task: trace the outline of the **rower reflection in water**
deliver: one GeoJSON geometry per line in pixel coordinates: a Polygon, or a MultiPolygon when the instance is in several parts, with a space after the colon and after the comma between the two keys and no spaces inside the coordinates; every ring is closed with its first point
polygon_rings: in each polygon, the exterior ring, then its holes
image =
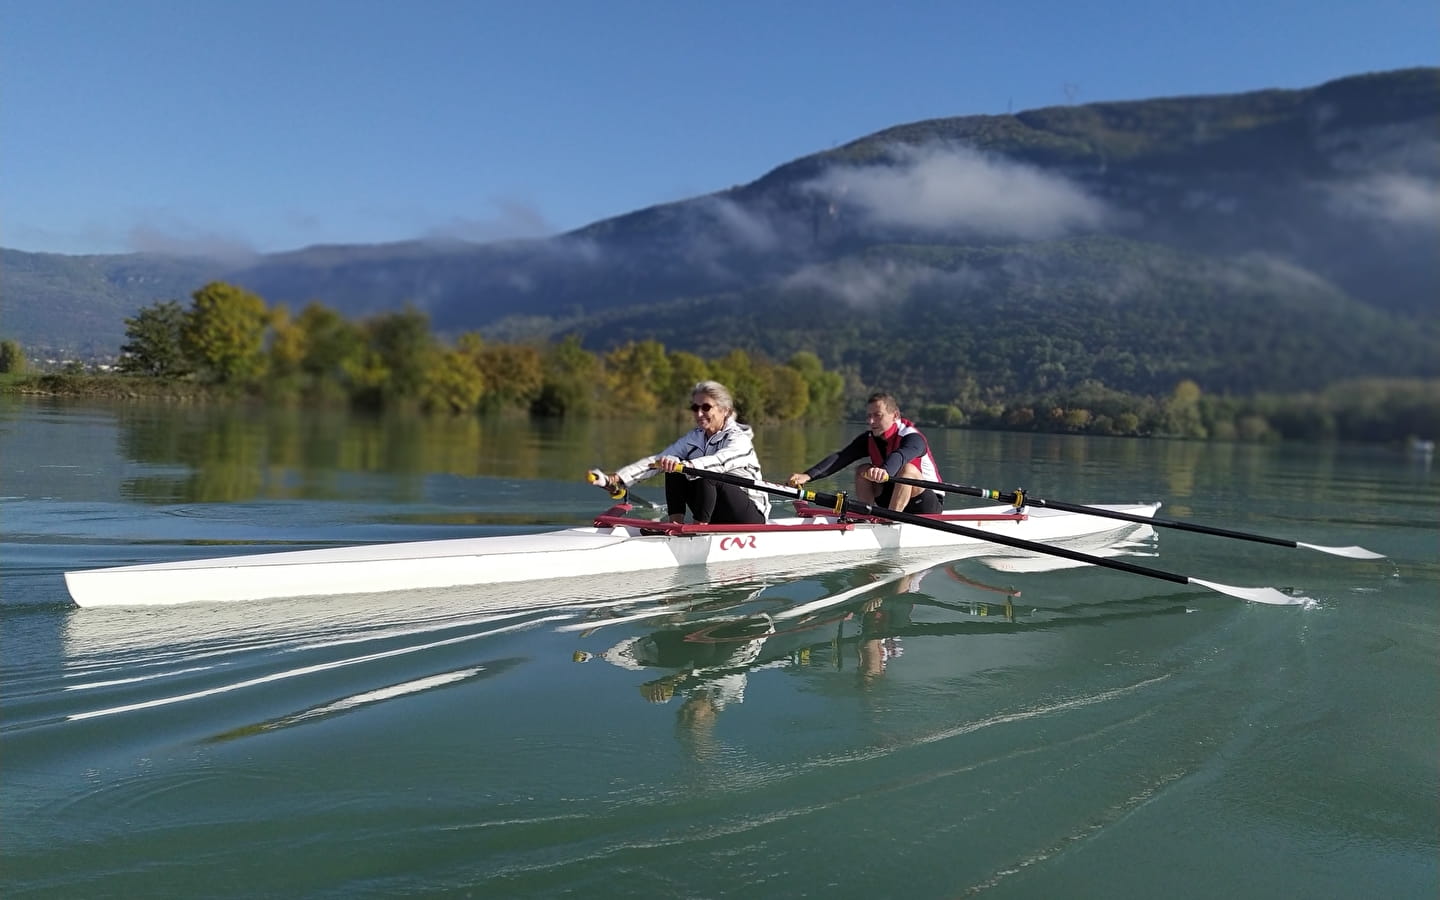
{"type": "Polygon", "coordinates": [[[860,615],[860,634],[857,643],[857,671],[862,683],[883,675],[889,662],[903,654],[901,639],[895,632],[909,623],[914,603],[896,598],[875,598],[866,604],[860,615]]]}
{"type": "Polygon", "coordinates": [[[648,702],[666,704],[678,695],[683,698],[677,713],[677,730],[696,758],[707,758],[714,749],[712,732],[718,716],[726,707],[743,702],[750,671],[791,665],[789,657],[760,662],[767,641],[777,633],[773,618],[764,614],[716,623],[692,632],[688,628],[661,630],[619,643],[601,655],[614,665],[636,669],[649,665],[678,665],[679,671],[640,684],[639,693],[648,702]]]}
{"type": "Polygon", "coordinates": [[[737,422],[732,395],[724,385],[714,381],[701,381],[692,388],[689,409],[694,417],[695,427],[656,455],[644,457],[605,476],[605,486],[613,491],[661,471],[666,473],[665,490],[668,519],[672,522],[684,522],[687,507],[696,523],[723,524],[763,524],[768,518],[769,494],[681,473],[680,467],[724,473],[763,482],[760,464],[754,448],[752,428],[737,422]]]}
{"type": "MultiPolygon", "coordinates": [[[[904,653],[901,636],[913,623],[912,615],[925,578],[935,571],[942,571],[954,581],[982,590],[1005,595],[1005,602],[996,609],[1010,624],[1015,621],[1012,599],[1021,593],[1016,590],[991,586],[968,578],[957,571],[953,564],[904,575],[900,580],[894,595],[876,597],[866,601],[858,613],[859,633],[857,640],[857,672],[863,684],[884,674],[889,663],[904,653]]],[[[967,611],[972,615],[990,615],[990,604],[972,602],[967,611]]],[[[931,604],[953,607],[931,598],[931,604]]]]}
{"type": "MultiPolygon", "coordinates": [[[[776,598],[763,599],[764,585],[739,602],[727,600],[733,615],[667,623],[667,627],[622,640],[598,655],[606,661],[637,672],[654,666],[674,670],[637,686],[638,695],[650,703],[665,704],[678,699],[677,728],[682,739],[698,758],[712,751],[712,732],[722,711],[743,703],[752,673],[769,668],[792,672],[855,669],[864,684],[877,677],[903,652],[902,636],[917,628],[927,635],[937,624],[916,625],[912,615],[917,603],[969,617],[988,617],[1014,624],[1012,598],[1019,592],[975,582],[948,565],[900,572],[851,572],[842,579],[862,582],[857,586],[831,585],[829,595],[804,603],[775,607],[776,598]],[[933,596],[922,587],[928,574],[938,570],[960,585],[1005,595],[1004,603],[952,603],[933,596]],[[756,603],[766,603],[766,611],[756,612],[756,603]],[[854,656],[846,645],[854,643],[854,656]]],[[[584,662],[594,655],[579,650],[574,659],[584,662]]]]}

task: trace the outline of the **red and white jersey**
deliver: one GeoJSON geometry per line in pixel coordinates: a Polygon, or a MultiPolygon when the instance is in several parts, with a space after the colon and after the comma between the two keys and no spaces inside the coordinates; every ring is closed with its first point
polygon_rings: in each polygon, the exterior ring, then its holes
{"type": "MultiPolygon", "coordinates": [[[[871,435],[868,446],[870,459],[875,466],[886,468],[893,477],[906,462],[912,462],[919,468],[921,480],[937,482],[942,480],[927,440],[911,420],[898,418],[882,438],[871,435]]],[[[939,495],[943,496],[943,492],[935,491],[939,495]]]]}

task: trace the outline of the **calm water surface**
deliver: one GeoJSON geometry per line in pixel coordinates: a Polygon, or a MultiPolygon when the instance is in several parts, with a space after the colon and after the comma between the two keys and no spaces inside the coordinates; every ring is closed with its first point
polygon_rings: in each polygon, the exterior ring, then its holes
{"type": "MultiPolygon", "coordinates": [[[[1163,500],[1168,516],[1321,544],[1361,544],[1390,556],[1371,563],[1170,530],[1127,544],[1133,562],[1229,584],[1274,586],[1315,600],[1309,607],[1268,607],[1125,573],[995,554],[924,567],[887,559],[771,572],[725,569],[345,598],[128,610],[77,610],[60,577],[68,569],[284,549],[534,531],[586,522],[604,504],[580,476],[594,464],[611,468],[669,442],[680,423],[535,424],[519,421],[368,420],[328,414],[24,403],[0,405],[0,860],[4,896],[201,896],[1052,897],[1435,897],[1440,887],[1440,669],[1440,492],[1429,464],[1386,448],[1220,445],[951,432],[931,434],[944,474],[953,480],[1076,502],[1163,500]]],[[[857,427],[761,429],[761,459],[774,479],[814,462],[857,427]]]]}

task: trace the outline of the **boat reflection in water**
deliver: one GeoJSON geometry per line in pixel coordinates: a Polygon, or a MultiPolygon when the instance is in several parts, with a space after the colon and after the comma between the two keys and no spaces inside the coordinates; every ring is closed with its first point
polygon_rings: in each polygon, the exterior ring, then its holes
{"type": "MultiPolygon", "coordinates": [[[[964,574],[980,565],[1001,573],[1050,571],[1080,566],[1066,559],[1004,553],[994,556],[936,563],[932,560],[899,567],[876,564],[818,575],[805,583],[822,585],[823,597],[798,603],[776,595],[798,586],[792,582],[761,583],[718,597],[711,592],[693,607],[673,598],[661,608],[607,620],[598,616],[584,624],[562,625],[558,630],[579,632],[581,638],[595,638],[611,624],[659,621],[661,627],[617,640],[602,649],[574,651],[575,662],[603,661],[633,671],[669,670],[637,685],[642,700],[659,704],[678,701],[677,717],[682,737],[696,741],[697,751],[708,746],[708,733],[721,712],[744,702],[751,675],[764,670],[787,670],[795,674],[825,670],[850,673],[863,688],[881,677],[904,656],[907,638],[973,635],[1094,622],[1104,618],[1184,612],[1184,605],[1169,597],[1074,603],[1051,609],[1022,602],[1022,592],[1012,585],[964,574]]],[[[1155,532],[1149,525],[1129,528],[1086,552],[1107,556],[1155,556],[1155,532]]]]}
{"type": "Polygon", "coordinates": [[[856,644],[862,670],[883,670],[884,661],[899,654],[900,632],[912,623],[911,612],[917,603],[974,616],[1016,622],[1018,590],[984,584],[959,573],[954,564],[933,565],[887,572],[855,570],[839,574],[864,581],[842,592],[797,605],[765,597],[766,585],[729,601],[731,615],[717,615],[713,606],[700,610],[690,608],[676,615],[662,628],[622,640],[598,654],[580,650],[573,655],[577,663],[599,658],[626,669],[668,668],[676,671],[639,686],[642,697],[653,702],[666,702],[677,694],[704,693],[719,707],[742,700],[746,673],[754,670],[825,662],[840,670],[847,666],[842,650],[856,644]],[[939,573],[988,597],[967,603],[948,602],[920,592],[925,579],[939,573]]]}

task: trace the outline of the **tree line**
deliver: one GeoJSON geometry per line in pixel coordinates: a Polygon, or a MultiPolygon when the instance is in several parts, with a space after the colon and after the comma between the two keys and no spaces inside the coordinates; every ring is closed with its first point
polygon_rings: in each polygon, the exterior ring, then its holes
{"type": "Polygon", "coordinates": [[[1086,381],[1071,389],[1012,397],[1004,401],[985,401],[973,396],[973,380],[964,380],[956,402],[923,406],[921,417],[928,421],[983,429],[1124,436],[1149,436],[1255,442],[1286,440],[1341,440],[1396,443],[1418,438],[1432,439],[1440,430],[1440,380],[1419,378],[1358,378],[1338,382],[1320,391],[1294,394],[1265,393],[1248,396],[1205,393],[1195,381],[1183,378],[1169,394],[1155,398],[1112,390],[1097,381],[1086,381]]]}
{"type": "MultiPolygon", "coordinates": [[[[736,348],[711,360],[649,339],[625,341],[600,354],[585,348],[575,333],[556,341],[511,343],[488,341],[477,332],[466,332],[449,342],[434,335],[426,314],[411,307],[355,321],[316,301],[296,313],[231,284],[213,282],[194,292],[188,309],[177,300],[159,301],[127,318],[118,369],[123,376],[199,390],[375,408],[410,408],[452,414],[514,410],[538,416],[639,416],[680,409],[696,381],[713,378],[729,386],[746,421],[835,421],[858,412],[871,388],[854,368],[829,371],[814,352],[799,349],[781,364],[736,348]]],[[[900,385],[903,412],[921,424],[1001,430],[1256,441],[1287,439],[1389,441],[1433,437],[1440,429],[1440,383],[1433,379],[1373,378],[1346,380],[1317,393],[1240,396],[1205,393],[1194,379],[1182,379],[1168,395],[1153,397],[1114,390],[1093,379],[1049,392],[1000,395],[959,371],[950,384],[900,385]]],[[[0,340],[0,373],[21,374],[28,364],[18,343],[0,340]]],[[[87,390],[46,376],[50,391],[87,390]]]]}
{"type": "Polygon", "coordinates": [[[825,370],[814,353],[799,352],[782,364],[752,358],[741,349],[710,360],[682,351],[668,351],[654,340],[629,342],[598,355],[584,348],[575,334],[551,343],[489,343],[477,332],[465,332],[447,343],[433,334],[427,315],[411,307],[354,321],[315,301],[294,314],[285,305],[269,306],[257,294],[217,281],[196,291],[188,310],[175,300],[154,303],[128,319],[118,368],[122,374],[186,380],[283,398],[346,402],[368,408],[415,408],[431,412],[462,413],[516,410],[544,416],[616,414],[651,414],[687,403],[694,383],[711,377],[730,387],[741,413],[757,422],[839,417],[846,384],[839,374],[825,370]]]}

